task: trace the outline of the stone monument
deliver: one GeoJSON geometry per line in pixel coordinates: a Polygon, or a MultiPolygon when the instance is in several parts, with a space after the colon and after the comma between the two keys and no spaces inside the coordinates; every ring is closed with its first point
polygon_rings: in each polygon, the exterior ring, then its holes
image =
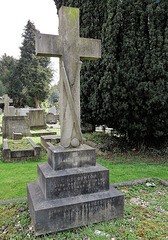
{"type": "Polygon", "coordinates": [[[48,113],[52,113],[52,114],[56,115],[56,108],[57,107],[53,106],[49,108],[48,113]]]}
{"type": "Polygon", "coordinates": [[[4,103],[4,116],[8,116],[9,112],[9,104],[14,102],[13,101],[13,100],[8,97],[8,94],[6,94],[0,98],[0,103],[4,103]]]}
{"type": "Polygon", "coordinates": [[[60,71],[61,89],[60,93],[61,103],[60,107],[61,113],[61,145],[54,147],[49,147],[48,152],[48,163],[44,163],[38,164],[38,182],[30,183],[27,184],[27,195],[30,212],[36,235],[64,230],[89,224],[116,218],[123,216],[124,208],[124,195],[109,185],[109,170],[102,166],[96,163],[96,158],[95,149],[83,144],[82,135],[80,127],[80,73],[81,63],[80,59],[98,59],[101,55],[101,44],[100,40],[79,38],[79,9],[66,7],[62,6],[59,11],[59,36],[43,34],[37,31],[36,38],[36,51],[38,56],[54,56],[60,58],[60,71]]]}

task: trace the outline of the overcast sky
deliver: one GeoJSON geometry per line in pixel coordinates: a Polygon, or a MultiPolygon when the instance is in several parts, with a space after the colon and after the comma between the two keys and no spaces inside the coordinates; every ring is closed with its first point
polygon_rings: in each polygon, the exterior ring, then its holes
{"type": "MultiPolygon", "coordinates": [[[[8,56],[12,56],[18,59],[20,55],[20,51],[19,47],[21,46],[23,40],[22,35],[24,31],[24,28],[29,20],[34,23],[36,28],[42,33],[54,34],[58,34],[58,19],[57,12],[54,0],[0,0],[0,58],[5,52],[8,56]]],[[[58,60],[52,57],[53,68],[58,68],[58,60]]]]}

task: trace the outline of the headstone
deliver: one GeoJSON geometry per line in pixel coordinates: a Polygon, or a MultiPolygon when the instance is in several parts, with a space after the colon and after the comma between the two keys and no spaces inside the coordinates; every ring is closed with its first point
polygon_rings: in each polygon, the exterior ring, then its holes
{"type": "Polygon", "coordinates": [[[52,114],[56,115],[56,109],[54,105],[53,107],[49,108],[48,113],[52,113],[52,114]]]}
{"type": "Polygon", "coordinates": [[[0,116],[2,113],[2,109],[0,107],[0,116]]]}
{"type": "Polygon", "coordinates": [[[30,212],[36,235],[64,230],[116,218],[123,216],[124,208],[124,195],[109,185],[109,170],[102,166],[96,163],[96,156],[95,149],[83,144],[80,126],[80,67],[81,65],[80,58],[89,59],[96,59],[100,57],[101,45],[99,40],[79,38],[79,9],[65,7],[61,7],[59,11],[60,35],[56,36],[37,33],[36,40],[36,50],[39,56],[56,56],[60,57],[61,97],[61,145],[55,147],[51,145],[48,149],[48,163],[38,164],[38,182],[27,184],[27,195],[30,212]]]}
{"type": "Polygon", "coordinates": [[[48,123],[52,124],[57,123],[58,117],[59,116],[52,113],[48,113],[47,115],[46,113],[46,123],[48,123]]]}
{"type": "Polygon", "coordinates": [[[13,136],[13,132],[16,133],[22,133],[23,136],[28,136],[30,135],[30,131],[29,120],[27,116],[4,116],[3,119],[2,124],[3,138],[12,138],[13,136]]]}
{"type": "Polygon", "coordinates": [[[29,112],[30,109],[28,108],[18,108],[17,111],[17,115],[20,116],[26,116],[29,112]]]}
{"type": "Polygon", "coordinates": [[[16,112],[16,110],[14,106],[9,106],[8,109],[8,116],[15,116],[16,112]]]}
{"type": "Polygon", "coordinates": [[[0,98],[0,103],[4,103],[4,116],[8,116],[9,110],[9,104],[14,102],[13,101],[13,100],[9,98],[7,94],[6,94],[0,98]]]}
{"type": "Polygon", "coordinates": [[[35,109],[29,109],[29,111],[27,115],[29,119],[30,129],[36,128],[41,129],[47,128],[46,127],[46,120],[45,109],[39,108],[35,109]]]}

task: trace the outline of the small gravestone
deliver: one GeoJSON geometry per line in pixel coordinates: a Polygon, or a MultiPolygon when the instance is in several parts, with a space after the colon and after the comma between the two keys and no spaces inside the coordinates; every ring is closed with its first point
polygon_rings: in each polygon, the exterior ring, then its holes
{"type": "Polygon", "coordinates": [[[102,166],[96,163],[96,156],[95,149],[84,144],[81,132],[80,123],[80,73],[81,63],[80,59],[89,59],[91,60],[100,58],[101,54],[101,44],[100,40],[80,38],[79,29],[79,9],[66,7],[61,7],[59,11],[59,36],[43,34],[37,32],[36,37],[36,51],[39,56],[54,56],[60,58],[60,84],[61,88],[60,92],[61,136],[61,144],[57,147],[52,146],[48,148],[48,163],[44,163],[38,164],[38,182],[30,183],[27,184],[27,195],[30,212],[36,235],[64,230],[89,224],[117,218],[123,216],[124,208],[124,195],[109,185],[109,170],[102,166]]]}
{"type": "Polygon", "coordinates": [[[56,107],[54,106],[50,108],[49,107],[48,113],[52,113],[52,114],[56,115],[56,107]]]}
{"type": "Polygon", "coordinates": [[[16,108],[13,106],[9,106],[8,109],[8,116],[15,116],[16,112],[16,108]]]}
{"type": "Polygon", "coordinates": [[[53,124],[57,123],[57,119],[58,121],[57,115],[56,115],[52,113],[47,113],[46,116],[46,123],[53,124]]]}

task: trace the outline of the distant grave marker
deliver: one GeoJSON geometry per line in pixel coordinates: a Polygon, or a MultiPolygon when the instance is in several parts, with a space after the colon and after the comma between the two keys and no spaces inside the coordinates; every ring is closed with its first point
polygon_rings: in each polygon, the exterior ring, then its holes
{"type": "Polygon", "coordinates": [[[4,116],[8,116],[9,112],[9,104],[14,102],[13,101],[13,100],[8,97],[8,94],[6,94],[0,98],[0,103],[4,103],[4,116]]]}

